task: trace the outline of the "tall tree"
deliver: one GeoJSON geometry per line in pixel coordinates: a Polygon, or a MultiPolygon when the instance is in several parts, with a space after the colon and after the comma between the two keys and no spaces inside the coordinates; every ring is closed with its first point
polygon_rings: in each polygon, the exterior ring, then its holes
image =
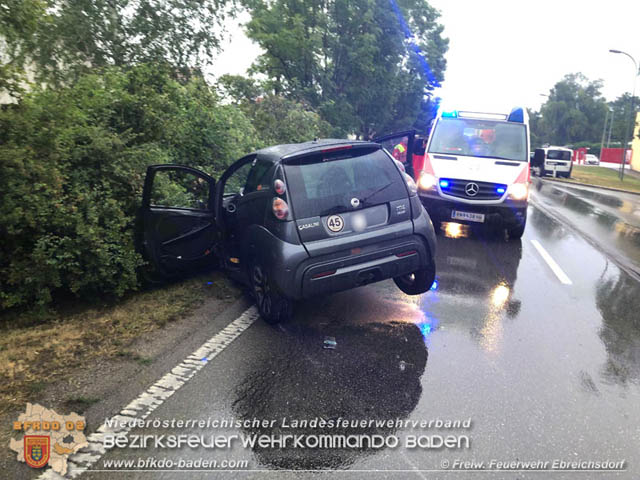
{"type": "Polygon", "coordinates": [[[247,34],[265,50],[252,67],[253,72],[264,74],[268,79],[268,86],[275,93],[308,103],[342,133],[352,133],[367,138],[394,128],[410,126],[416,121],[433,89],[442,79],[446,63],[444,57],[449,41],[442,38],[442,26],[437,23],[439,13],[424,0],[340,0],[276,0],[269,2],[258,0],[244,0],[253,17],[247,26],[247,34]]]}
{"type": "Polygon", "coordinates": [[[0,7],[0,91],[7,91],[16,96],[21,88],[20,82],[25,76],[25,67],[30,57],[36,49],[38,33],[44,30],[47,16],[46,10],[47,6],[46,0],[4,0],[0,7]]]}
{"type": "Polygon", "coordinates": [[[86,71],[94,67],[133,65],[146,62],[165,63],[172,66],[185,78],[200,67],[211,63],[214,52],[219,46],[225,18],[233,13],[232,1],[226,0],[9,0],[8,4],[0,6],[1,37],[5,41],[8,54],[2,61],[2,68],[6,70],[11,65],[30,66],[37,79],[51,83],[68,80],[76,73],[86,71]]]}
{"type": "Polygon", "coordinates": [[[542,106],[540,112],[541,118],[538,124],[538,131],[534,132],[542,142],[560,145],[565,145],[582,141],[595,142],[600,141],[604,124],[607,106],[606,102],[601,93],[602,80],[590,81],[581,73],[567,75],[553,87],[547,101],[542,106]]]}
{"type": "Polygon", "coordinates": [[[624,93],[615,100],[608,103],[613,112],[613,122],[611,139],[618,142],[622,142],[626,131],[628,136],[627,140],[631,140],[632,131],[631,126],[635,121],[636,114],[640,111],[640,98],[636,96],[634,99],[634,109],[633,116],[630,116],[631,100],[631,93],[624,93]]]}

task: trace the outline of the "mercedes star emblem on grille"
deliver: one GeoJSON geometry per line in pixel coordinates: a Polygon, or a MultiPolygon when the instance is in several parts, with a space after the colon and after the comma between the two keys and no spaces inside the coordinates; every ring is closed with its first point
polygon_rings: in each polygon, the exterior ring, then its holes
{"type": "Polygon", "coordinates": [[[473,197],[477,195],[479,191],[479,185],[475,183],[471,182],[466,184],[465,189],[465,193],[469,196],[473,197]]]}

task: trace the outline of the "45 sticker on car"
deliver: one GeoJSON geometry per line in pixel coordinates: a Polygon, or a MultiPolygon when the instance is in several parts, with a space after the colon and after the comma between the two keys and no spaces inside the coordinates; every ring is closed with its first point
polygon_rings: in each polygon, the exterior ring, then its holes
{"type": "Polygon", "coordinates": [[[344,227],[344,222],[343,218],[339,215],[332,215],[328,217],[327,222],[327,226],[332,232],[336,233],[341,231],[344,227]]]}

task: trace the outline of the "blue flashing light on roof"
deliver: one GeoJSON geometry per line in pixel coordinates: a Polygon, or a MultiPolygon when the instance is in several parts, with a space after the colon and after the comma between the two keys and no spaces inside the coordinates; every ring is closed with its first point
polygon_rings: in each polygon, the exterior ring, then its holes
{"type": "Polygon", "coordinates": [[[455,111],[443,111],[441,115],[441,117],[446,118],[457,118],[457,111],[453,110],[455,111]]]}
{"type": "Polygon", "coordinates": [[[524,123],[524,112],[522,108],[518,107],[512,109],[510,114],[509,115],[507,121],[512,122],[524,123]]]}

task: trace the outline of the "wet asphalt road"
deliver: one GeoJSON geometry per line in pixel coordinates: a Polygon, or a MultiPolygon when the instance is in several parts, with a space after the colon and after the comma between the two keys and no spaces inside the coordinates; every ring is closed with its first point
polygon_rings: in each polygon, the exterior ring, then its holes
{"type": "MultiPolygon", "coordinates": [[[[351,478],[638,478],[640,470],[640,284],[593,245],[531,204],[526,232],[521,241],[507,241],[496,234],[462,231],[462,238],[438,237],[437,286],[420,297],[405,296],[389,281],[315,300],[299,306],[294,321],[273,329],[259,320],[148,417],[168,419],[274,419],[275,426],[201,430],[155,429],[135,430],[131,433],[264,434],[296,433],[373,434],[399,437],[401,447],[372,450],[246,449],[239,446],[226,450],[179,449],[111,449],[93,469],[101,469],[104,460],[146,458],[248,460],[249,472],[168,472],[86,473],[83,478],[313,478],[326,476],[351,478]],[[450,471],[456,460],[491,461],[625,460],[625,473],[576,472],[472,472],[450,471]],[[349,429],[286,429],[280,422],[294,419],[471,420],[470,428],[421,428],[384,426],[349,429]],[[410,435],[468,436],[470,448],[410,449],[402,446],[410,435]],[[572,282],[563,285],[531,241],[537,240],[572,282]],[[342,469],[339,473],[268,471],[276,469],[342,469]],[[322,348],[325,337],[335,337],[336,349],[322,348]]],[[[581,225],[589,209],[572,208],[571,200],[554,206],[581,225]]],[[[625,238],[617,247],[617,254],[632,265],[640,259],[625,238]]],[[[539,190],[534,200],[550,209],[551,202],[539,190]]]]}

